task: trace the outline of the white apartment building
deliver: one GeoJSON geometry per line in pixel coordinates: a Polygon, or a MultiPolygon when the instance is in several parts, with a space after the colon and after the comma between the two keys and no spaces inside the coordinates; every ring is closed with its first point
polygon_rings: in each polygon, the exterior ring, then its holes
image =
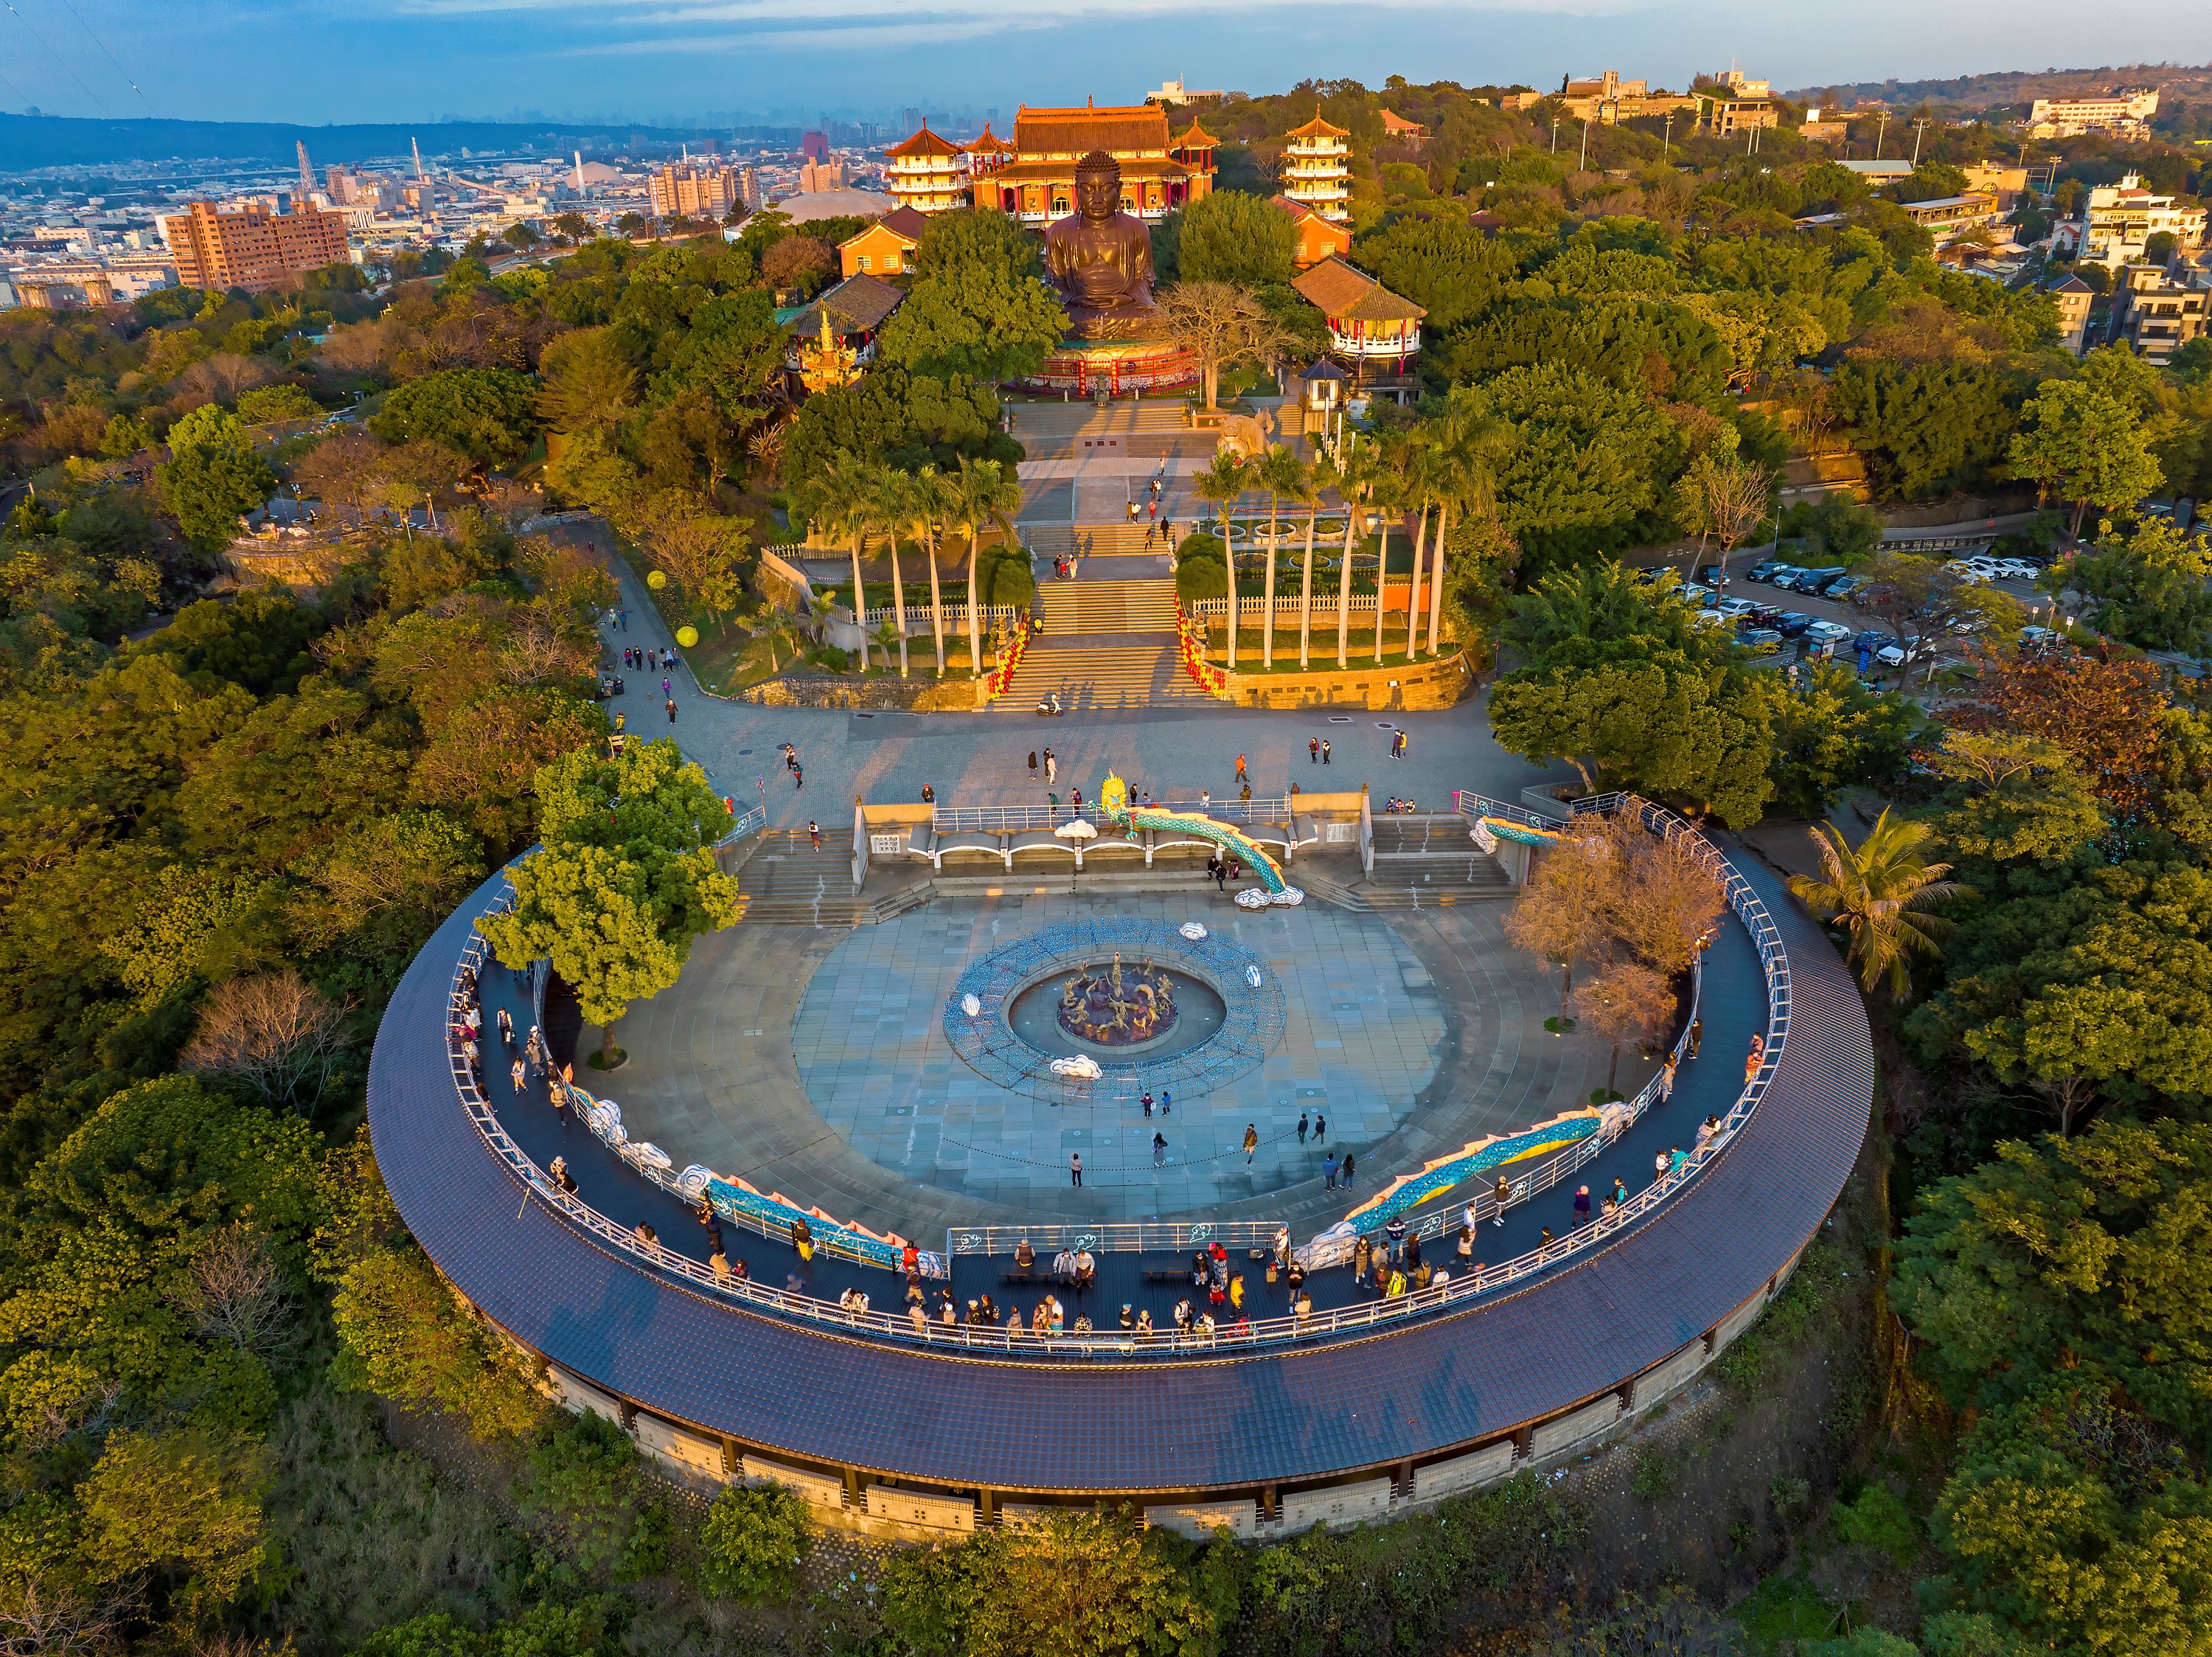
{"type": "Polygon", "coordinates": [[[2028,120],[2028,135],[2037,138],[2067,137],[2096,131],[2123,137],[2142,137],[2159,107],[2158,89],[2123,89],[2109,96],[2099,98],[2039,99],[2033,101],[2028,120]]]}
{"type": "Polygon", "coordinates": [[[2176,198],[2145,190],[2139,175],[2129,173],[2117,185],[2095,186],[2087,193],[2075,218],[2060,225],[2054,233],[2054,242],[2080,261],[2100,263],[2116,270],[2128,264],[2143,261],[2148,238],[2161,233],[2172,234],[2182,252],[2195,251],[2203,244],[2207,216],[2203,207],[2177,204],[2176,198]]]}

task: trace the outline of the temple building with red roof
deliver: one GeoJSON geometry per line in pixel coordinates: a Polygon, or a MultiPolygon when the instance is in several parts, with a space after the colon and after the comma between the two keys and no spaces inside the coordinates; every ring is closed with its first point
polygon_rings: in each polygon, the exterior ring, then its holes
{"type": "Polygon", "coordinates": [[[1088,105],[1079,107],[1023,107],[1018,111],[1009,143],[993,152],[993,166],[972,173],[972,196],[976,207],[995,207],[1038,231],[1074,210],[1073,186],[1076,162],[1090,151],[1105,151],[1120,162],[1124,210],[1151,222],[1212,192],[1215,140],[1192,121],[1179,136],[1171,131],[1166,111],[1159,106],[1108,107],[1088,105]]]}
{"type": "Polygon", "coordinates": [[[1396,294],[1340,258],[1331,257],[1296,276],[1291,286],[1325,316],[1329,338],[1329,356],[1349,369],[1355,386],[1401,393],[1412,385],[1413,366],[1422,344],[1420,325],[1425,308],[1396,294]]]}

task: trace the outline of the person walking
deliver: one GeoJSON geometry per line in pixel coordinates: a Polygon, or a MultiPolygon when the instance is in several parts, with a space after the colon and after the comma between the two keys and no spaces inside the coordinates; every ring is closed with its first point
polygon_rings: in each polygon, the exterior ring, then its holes
{"type": "Polygon", "coordinates": [[[678,704],[672,696],[666,700],[665,708],[668,722],[672,724],[677,722],[678,704]]]}
{"type": "Polygon", "coordinates": [[[1327,1129],[1326,1116],[1317,1112],[1315,1118],[1314,1131],[1315,1144],[1318,1145],[1325,1142],[1327,1129]]]}
{"type": "Polygon", "coordinates": [[[1591,1200],[1589,1189],[1586,1184],[1578,1187],[1574,1199],[1573,1209],[1577,1225],[1586,1223],[1590,1217],[1591,1200]]]}
{"type": "Polygon", "coordinates": [[[1037,752],[1030,749],[1028,755],[1028,767],[1032,782],[1035,783],[1039,768],[1037,752]]]}
{"type": "Polygon", "coordinates": [[[1310,1124],[1307,1114],[1302,1112],[1296,1126],[1296,1133],[1300,1145],[1304,1146],[1307,1140],[1310,1130],[1310,1124]]]}
{"type": "Polygon", "coordinates": [[[1352,1256],[1352,1274],[1356,1282],[1364,1279],[1370,1275],[1373,1260],[1373,1248],[1367,1234],[1360,1234],[1352,1256]]]}
{"type": "Polygon", "coordinates": [[[1172,1097],[1171,1091],[1163,1087],[1161,1091],[1159,1107],[1161,1116],[1164,1117],[1170,1112],[1172,1097]]]}
{"type": "Polygon", "coordinates": [[[1689,1033],[1690,1042],[1689,1055],[1693,1060],[1698,1057],[1702,1038],[1702,1017],[1692,1017],[1689,1033]]]}
{"type": "Polygon", "coordinates": [[[1083,1169],[1079,1152],[1071,1154],[1070,1162],[1071,1185],[1074,1187],[1081,1187],[1083,1184],[1083,1169]]]}
{"type": "Polygon", "coordinates": [[[1055,784],[1057,780],[1057,761],[1053,751],[1048,747],[1044,752],[1044,763],[1047,784],[1055,784]]]}
{"type": "Polygon", "coordinates": [[[1152,1142],[1152,1162],[1156,1169],[1164,1167],[1167,1146],[1167,1142],[1163,1135],[1156,1131],[1152,1142]]]}
{"type": "Polygon", "coordinates": [[[1248,1124],[1243,1138],[1243,1148],[1247,1159],[1248,1166],[1251,1165],[1255,1156],[1259,1142],[1255,1124],[1248,1124]]]}
{"type": "Polygon", "coordinates": [[[1309,739],[1310,764],[1318,764],[1321,745],[1318,739],[1309,739]]]}
{"type": "Polygon", "coordinates": [[[821,832],[817,821],[810,819],[807,828],[812,850],[820,851],[823,846],[821,832]]]}
{"type": "Polygon", "coordinates": [[[1324,737],[1320,745],[1321,764],[1324,766],[1330,765],[1331,742],[1324,737]]]}
{"type": "Polygon", "coordinates": [[[1662,1184],[1667,1179],[1671,1170],[1671,1160],[1667,1151],[1660,1151],[1655,1156],[1655,1184],[1662,1184]]]}
{"type": "Polygon", "coordinates": [[[1336,1158],[1332,1152],[1325,1160],[1323,1167],[1326,1191],[1334,1191],[1337,1187],[1339,1165],[1336,1158]]]}
{"type": "Polygon", "coordinates": [[[1146,1118],[1150,1118],[1153,1116],[1155,1100],[1148,1088],[1142,1095],[1140,1101],[1143,1114],[1146,1118]]]}
{"type": "Polygon", "coordinates": [[[1662,1105],[1670,1101],[1676,1077],[1678,1061],[1677,1056],[1670,1054],[1660,1072],[1658,1102],[1662,1105]]]}
{"type": "Polygon", "coordinates": [[[1353,1154],[1347,1150],[1343,1159],[1341,1166],[1341,1178],[1344,1189],[1350,1190],[1354,1186],[1355,1161],[1353,1154]]]}
{"type": "Polygon", "coordinates": [[[803,768],[795,764],[792,768],[792,772],[795,791],[803,789],[803,768]]]}
{"type": "Polygon", "coordinates": [[[1241,784],[1247,781],[1247,757],[1240,752],[1235,762],[1235,774],[1237,781],[1241,784]]]}
{"type": "Polygon", "coordinates": [[[1504,1223],[1504,1215],[1510,1198],[1510,1185],[1509,1179],[1501,1173],[1496,1181],[1493,1191],[1494,1205],[1493,1225],[1501,1228],[1504,1223]]]}
{"type": "Polygon", "coordinates": [[[517,1057],[509,1067],[514,1094],[520,1096],[525,1089],[526,1067],[523,1058],[517,1057]]]}

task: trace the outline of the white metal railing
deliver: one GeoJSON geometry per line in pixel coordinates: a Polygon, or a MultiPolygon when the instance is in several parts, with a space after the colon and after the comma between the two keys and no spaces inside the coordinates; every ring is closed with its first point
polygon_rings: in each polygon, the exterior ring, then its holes
{"type": "Polygon", "coordinates": [[[713,850],[723,850],[755,833],[762,832],[766,825],[767,815],[764,804],[759,804],[738,815],[728,830],[713,844],[713,850]]]}
{"type": "Polygon", "coordinates": [[[1160,1252],[1197,1247],[1218,1241],[1225,1248],[1257,1248],[1268,1246],[1285,1227],[1274,1221],[1204,1221],[1177,1222],[1155,1221],[995,1226],[947,1228],[946,1255],[1010,1256],[1020,1241],[1028,1240],[1043,1260],[1061,1250],[1088,1249],[1095,1252],[1160,1252]]]}
{"type": "MultiPolygon", "coordinates": [[[[1687,836],[1699,858],[1721,882],[1726,900],[1753,939],[1768,988],[1769,1010],[1762,1059],[1716,1133],[1674,1174],[1657,1180],[1616,1208],[1523,1255],[1405,1295],[1311,1314],[1244,1320],[1201,1334],[1164,1330],[1146,1338],[1115,1331],[1068,1331],[1060,1336],[859,1312],[752,1282],[719,1276],[710,1267],[636,1236],[553,1185],[506,1133],[475,1081],[459,1050],[458,1019],[465,1001],[461,974],[481,959],[483,940],[473,931],[452,977],[447,1049],[460,1102],[489,1148],[539,1199],[605,1245],[719,1295],[816,1322],[926,1346],[1087,1359],[1158,1356],[1263,1346],[1360,1331],[1455,1305],[1526,1280],[1638,1222],[1680,1191],[1722,1154],[1755,1112],[1773,1079],[1788,1034],[1791,1007],[1788,953],[1762,899],[1717,849],[1676,815],[1631,795],[1615,794],[1574,802],[1576,813],[1632,808],[1653,833],[1687,836]]],[[[1571,1172],[1563,1154],[1523,1178],[1530,1192],[1547,1171],[1553,1184],[1571,1172]]],[[[1439,1232],[1450,1215],[1445,1209],[1421,1221],[1439,1232]]],[[[1484,799],[1462,790],[1459,799],[1484,799]]]]}
{"type": "Polygon", "coordinates": [[[1401,338],[1387,338],[1347,334],[1331,330],[1331,349],[1340,353],[1364,357],[1386,358],[1416,356],[1421,350],[1421,338],[1419,329],[1412,329],[1401,338]]]}
{"type": "MultiPolygon", "coordinates": [[[[1184,606],[1186,612],[1206,621],[1225,622],[1228,612],[1227,599],[1188,601],[1184,606]]],[[[1345,613],[1371,622],[1378,604],[1376,594],[1353,594],[1345,613]]],[[[1340,610],[1333,594],[1326,606],[1316,600],[1310,612],[1315,628],[1334,627],[1340,610]]],[[[1296,598],[1285,600],[1279,595],[1273,608],[1279,625],[1285,620],[1296,624],[1301,617],[1301,605],[1296,598]]],[[[1261,616],[1267,607],[1263,598],[1240,598],[1237,604],[1240,625],[1261,616]]]]}
{"type": "MultiPolygon", "coordinates": [[[[1079,819],[1101,827],[1107,822],[1094,802],[1087,802],[1079,811],[1072,806],[959,807],[939,804],[933,807],[933,827],[939,835],[962,832],[998,834],[1051,830],[1079,819]]],[[[1293,796],[1285,795],[1231,800],[1156,801],[1138,808],[1187,815],[1206,815],[1219,822],[1277,826],[1287,824],[1292,816],[1293,796]]]]}
{"type": "MultiPolygon", "coordinates": [[[[906,628],[927,631],[932,628],[933,608],[927,604],[908,604],[902,612],[892,606],[872,606],[866,612],[865,624],[872,630],[903,613],[906,628]]],[[[1018,606],[986,606],[980,612],[979,631],[987,635],[994,629],[1011,630],[1025,612],[1018,606]]],[[[943,606],[944,625],[947,637],[965,637],[968,624],[966,604],[946,604],[943,606]]]]}

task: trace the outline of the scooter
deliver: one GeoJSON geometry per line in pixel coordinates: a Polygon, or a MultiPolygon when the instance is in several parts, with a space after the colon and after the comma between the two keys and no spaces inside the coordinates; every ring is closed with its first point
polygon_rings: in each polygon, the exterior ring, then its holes
{"type": "Polygon", "coordinates": [[[1056,690],[1048,694],[1048,698],[1036,705],[1036,712],[1038,716],[1056,716],[1064,715],[1065,710],[1056,690]]]}

